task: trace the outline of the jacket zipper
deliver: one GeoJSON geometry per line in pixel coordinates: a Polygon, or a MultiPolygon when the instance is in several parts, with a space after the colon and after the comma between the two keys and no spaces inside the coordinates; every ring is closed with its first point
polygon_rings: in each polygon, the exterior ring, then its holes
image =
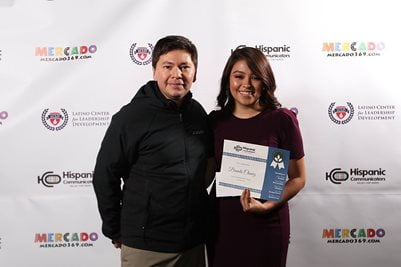
{"type": "Polygon", "coordinates": [[[190,210],[190,206],[191,192],[190,188],[191,184],[191,180],[190,173],[188,169],[187,154],[187,149],[186,140],[185,135],[186,137],[186,131],[181,112],[179,112],[179,116],[184,132],[184,165],[186,173],[187,181],[186,187],[187,187],[186,211],[187,219],[186,224],[184,227],[184,242],[187,243],[189,242],[189,229],[188,227],[191,221],[190,210]]]}

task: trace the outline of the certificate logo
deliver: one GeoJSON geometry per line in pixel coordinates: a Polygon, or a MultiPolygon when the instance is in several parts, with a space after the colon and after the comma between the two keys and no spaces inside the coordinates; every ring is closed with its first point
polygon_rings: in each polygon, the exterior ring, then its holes
{"type": "Polygon", "coordinates": [[[241,146],[237,144],[237,145],[233,147],[235,151],[239,152],[243,151],[242,152],[250,154],[254,154],[255,153],[255,149],[250,147],[245,146],[241,146]]]}
{"type": "Polygon", "coordinates": [[[150,43],[147,44],[147,46],[137,46],[137,43],[135,43],[131,45],[130,50],[130,56],[132,61],[138,65],[146,65],[150,63],[152,59],[152,57],[153,45],[150,43]]]}
{"type": "Polygon", "coordinates": [[[52,131],[57,131],[61,130],[67,125],[68,121],[68,114],[66,110],[62,108],[59,110],[62,112],[56,111],[50,111],[49,113],[49,109],[45,109],[42,113],[42,117],[41,115],[43,125],[48,129],[52,131]]]}
{"type": "Polygon", "coordinates": [[[284,169],[285,168],[284,163],[284,161],[282,153],[278,152],[275,152],[273,156],[273,159],[270,165],[271,166],[274,168],[284,169]]]}
{"type": "Polygon", "coordinates": [[[234,148],[234,150],[238,152],[242,151],[242,147],[238,145],[237,144],[234,148]]]}
{"type": "Polygon", "coordinates": [[[353,105],[349,102],[346,103],[346,105],[338,105],[334,102],[329,105],[328,112],[328,114],[330,118],[334,123],[339,124],[345,124],[349,122],[353,117],[354,113],[354,109],[353,105]]]}

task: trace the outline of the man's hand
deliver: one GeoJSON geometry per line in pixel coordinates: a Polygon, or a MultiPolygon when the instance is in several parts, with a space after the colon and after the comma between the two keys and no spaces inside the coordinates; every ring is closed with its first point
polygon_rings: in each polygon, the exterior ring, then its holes
{"type": "Polygon", "coordinates": [[[112,241],[112,245],[113,244],[115,248],[121,248],[121,244],[122,246],[121,242],[117,241],[112,241]]]}

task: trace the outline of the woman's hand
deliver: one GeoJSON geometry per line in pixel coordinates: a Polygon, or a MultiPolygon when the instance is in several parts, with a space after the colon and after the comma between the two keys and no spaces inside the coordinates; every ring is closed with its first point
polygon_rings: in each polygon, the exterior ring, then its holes
{"type": "Polygon", "coordinates": [[[249,212],[261,214],[265,214],[269,212],[273,209],[275,203],[271,201],[267,201],[263,203],[251,197],[249,189],[245,189],[242,193],[240,199],[241,204],[244,212],[249,212]]]}

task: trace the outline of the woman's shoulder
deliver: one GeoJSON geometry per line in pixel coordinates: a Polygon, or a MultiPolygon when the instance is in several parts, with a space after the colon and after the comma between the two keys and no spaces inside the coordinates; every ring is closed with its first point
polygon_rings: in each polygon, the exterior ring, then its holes
{"type": "Polygon", "coordinates": [[[226,117],[227,116],[227,112],[226,112],[222,110],[213,110],[208,114],[209,120],[216,120],[220,118],[226,117]]]}
{"type": "Polygon", "coordinates": [[[273,110],[273,115],[282,118],[286,118],[292,120],[296,120],[297,118],[297,113],[293,109],[289,109],[284,107],[283,108],[279,108],[275,110],[273,110]]]}

